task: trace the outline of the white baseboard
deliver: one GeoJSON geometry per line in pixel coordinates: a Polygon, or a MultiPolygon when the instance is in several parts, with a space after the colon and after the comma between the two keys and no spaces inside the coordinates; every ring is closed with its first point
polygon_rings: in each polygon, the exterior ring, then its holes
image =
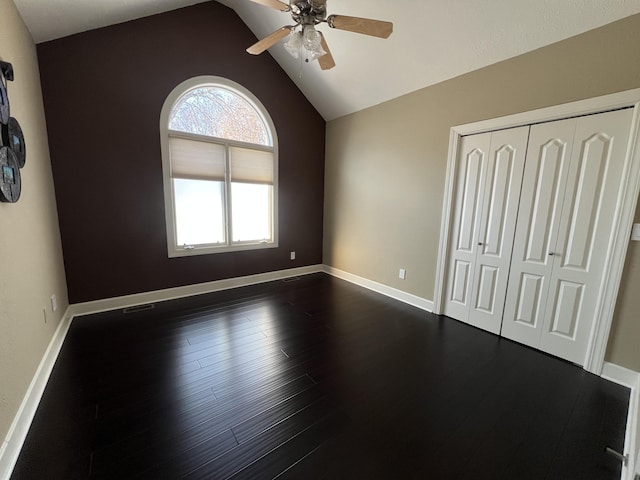
{"type": "Polygon", "coordinates": [[[14,468],[32,422],[50,376],[71,323],[72,318],[68,308],[61,320],[38,367],[9,430],[0,450],[0,479],[5,480],[9,479],[14,468]]]}
{"type": "Polygon", "coordinates": [[[624,454],[628,456],[628,465],[623,465],[621,477],[621,480],[634,480],[636,474],[640,474],[640,373],[605,361],[601,377],[631,389],[628,412],[624,448],[624,454]]]}
{"type": "Polygon", "coordinates": [[[146,304],[203,294],[278,280],[307,274],[323,272],[322,264],[307,266],[252,275],[172,288],[123,296],[100,300],[75,304],[70,307],[73,316],[77,316],[146,304]]]}
{"type": "Polygon", "coordinates": [[[617,365],[609,362],[604,362],[604,364],[601,376],[603,378],[628,388],[633,389],[640,375],[640,373],[617,365]]]}
{"type": "Polygon", "coordinates": [[[347,281],[384,295],[416,307],[429,312],[433,312],[433,301],[411,294],[365,278],[343,271],[324,264],[324,272],[336,277],[347,281]]]}

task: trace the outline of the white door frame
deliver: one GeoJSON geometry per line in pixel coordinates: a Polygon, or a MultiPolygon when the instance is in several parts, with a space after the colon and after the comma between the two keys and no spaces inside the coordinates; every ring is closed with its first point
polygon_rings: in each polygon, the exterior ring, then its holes
{"type": "Polygon", "coordinates": [[[620,187],[621,201],[617,206],[613,225],[614,235],[611,250],[606,253],[604,287],[597,301],[597,315],[592,329],[584,363],[584,369],[597,375],[601,375],[625,259],[640,188],[640,88],[631,90],[488,120],[451,127],[449,149],[435,284],[434,299],[434,313],[441,314],[443,310],[446,279],[447,253],[449,249],[451,223],[453,211],[453,199],[456,176],[456,160],[459,141],[464,136],[496,130],[557,120],[627,107],[634,107],[630,138],[624,168],[624,182],[620,187]]]}

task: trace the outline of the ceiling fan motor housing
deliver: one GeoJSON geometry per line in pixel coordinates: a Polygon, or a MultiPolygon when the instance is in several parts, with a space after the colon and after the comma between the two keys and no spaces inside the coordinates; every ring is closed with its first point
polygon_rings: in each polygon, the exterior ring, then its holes
{"type": "Polygon", "coordinates": [[[326,17],[326,2],[319,0],[292,0],[290,4],[291,14],[293,19],[297,24],[306,25],[316,25],[324,21],[326,17]]]}

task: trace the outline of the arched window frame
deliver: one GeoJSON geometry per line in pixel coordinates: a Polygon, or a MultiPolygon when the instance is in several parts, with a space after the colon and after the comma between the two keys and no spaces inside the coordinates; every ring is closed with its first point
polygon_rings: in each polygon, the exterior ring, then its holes
{"type": "MultiPolygon", "coordinates": [[[[273,248],[278,247],[278,140],[274,124],[266,109],[256,96],[243,86],[224,77],[212,76],[198,76],[184,81],[173,89],[164,102],[160,117],[160,132],[165,210],[168,256],[177,257],[250,250],[273,248]],[[208,86],[222,88],[230,91],[245,99],[254,108],[265,124],[271,145],[269,146],[253,144],[223,138],[209,137],[213,143],[225,145],[226,153],[231,147],[254,148],[258,150],[273,152],[273,188],[272,197],[271,228],[272,232],[271,241],[247,242],[235,242],[228,235],[225,244],[189,245],[177,245],[176,217],[174,187],[173,188],[169,137],[171,132],[169,125],[171,114],[180,99],[189,92],[195,89],[208,86]]],[[[228,200],[230,183],[228,154],[227,154],[225,180],[225,196],[228,200]]],[[[226,205],[227,223],[230,223],[230,207],[226,205]]],[[[184,132],[185,137],[192,135],[184,132]]]]}

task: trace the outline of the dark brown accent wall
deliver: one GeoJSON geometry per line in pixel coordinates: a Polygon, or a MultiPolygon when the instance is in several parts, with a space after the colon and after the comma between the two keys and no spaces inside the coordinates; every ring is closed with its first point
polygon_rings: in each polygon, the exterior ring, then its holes
{"type": "Polygon", "coordinates": [[[268,53],[255,58],[244,51],[257,39],[233,11],[217,2],[210,2],[44,43],[37,46],[70,303],[75,303],[320,263],[322,259],[322,231],[325,122],[268,53]],[[172,258],[167,256],[159,128],[160,111],[169,92],[183,80],[200,75],[223,76],[244,86],[260,99],[273,118],[279,141],[279,248],[266,250],[172,258]],[[296,261],[289,260],[289,251],[296,250],[296,261]]]}

